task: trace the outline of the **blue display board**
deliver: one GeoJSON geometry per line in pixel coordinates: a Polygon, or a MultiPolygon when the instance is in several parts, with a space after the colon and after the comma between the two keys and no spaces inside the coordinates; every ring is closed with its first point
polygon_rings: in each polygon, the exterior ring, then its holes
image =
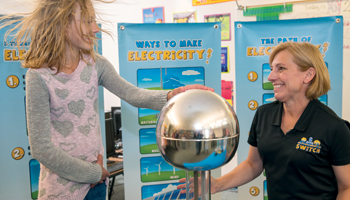
{"type": "MultiPolygon", "coordinates": [[[[267,79],[270,72],[269,60],[269,56],[273,48],[282,42],[292,41],[293,42],[308,42],[318,46],[329,71],[332,89],[325,95],[320,97],[320,101],[327,105],[337,113],[340,117],[342,113],[342,85],[343,43],[343,20],[342,16],[330,17],[290,20],[247,22],[235,22],[235,46],[236,68],[236,101],[237,113],[240,123],[241,131],[240,138],[241,142],[238,148],[238,164],[247,159],[249,148],[249,144],[247,143],[248,135],[253,117],[258,106],[274,101],[273,86],[267,79]]],[[[262,199],[264,189],[263,188],[264,177],[260,176],[259,178],[239,188],[239,199],[262,199]]]]}
{"type": "MultiPolygon", "coordinates": [[[[130,24],[120,23],[118,27],[119,61],[120,65],[120,75],[129,82],[138,87],[153,90],[171,90],[181,86],[192,84],[199,84],[208,86],[214,88],[216,93],[221,94],[221,34],[220,23],[171,24],[130,24]]],[[[171,193],[159,194],[149,192],[145,193],[145,188],[151,188],[152,185],[159,185],[158,181],[171,183],[175,183],[185,175],[185,171],[174,168],[168,164],[164,160],[160,155],[155,140],[155,126],[158,112],[150,109],[136,108],[123,101],[121,103],[123,135],[124,169],[124,177],[125,199],[161,199],[165,197],[177,198],[172,191],[171,193]]]]}
{"type": "MultiPolygon", "coordinates": [[[[2,28],[0,31],[0,87],[1,94],[0,103],[0,156],[1,160],[0,169],[0,199],[7,199],[24,200],[37,199],[38,193],[38,187],[40,167],[39,162],[34,159],[31,155],[30,147],[28,139],[26,123],[25,106],[25,97],[26,93],[25,77],[27,69],[21,67],[21,62],[24,58],[26,51],[22,50],[19,51],[9,37],[6,43],[3,38],[8,28],[2,28]]],[[[104,110],[103,89],[99,86],[99,101],[100,121],[104,122],[104,110]]],[[[105,133],[105,125],[101,122],[101,132],[105,133]]],[[[100,54],[102,51],[100,40],[98,49],[100,54]]],[[[103,133],[102,138],[103,143],[105,144],[105,136],[103,133]]],[[[24,45],[29,46],[29,42],[24,45]]],[[[97,37],[101,37],[99,34],[97,37]]]]}

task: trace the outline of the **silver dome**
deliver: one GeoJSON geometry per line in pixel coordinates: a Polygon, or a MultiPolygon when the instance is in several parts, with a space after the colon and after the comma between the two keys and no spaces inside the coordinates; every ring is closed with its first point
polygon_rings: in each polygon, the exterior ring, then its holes
{"type": "Polygon", "coordinates": [[[163,157],[168,163],[177,168],[194,171],[202,171],[215,169],[229,162],[232,158],[237,150],[239,139],[239,126],[236,114],[227,101],[220,96],[213,92],[195,89],[187,91],[177,95],[167,102],[161,111],[157,123],[156,131],[158,147],[163,157]]]}

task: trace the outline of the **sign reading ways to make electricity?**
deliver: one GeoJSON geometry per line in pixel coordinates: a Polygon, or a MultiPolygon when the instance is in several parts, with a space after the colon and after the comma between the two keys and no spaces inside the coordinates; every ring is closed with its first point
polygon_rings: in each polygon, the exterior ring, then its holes
{"type": "MultiPolygon", "coordinates": [[[[132,84],[141,88],[153,90],[172,90],[178,87],[193,84],[200,84],[214,88],[216,92],[220,94],[221,88],[221,32],[220,23],[163,24],[127,24],[121,23],[118,27],[120,75],[132,84]]],[[[160,155],[156,140],[155,128],[159,111],[141,108],[135,108],[122,100],[122,118],[124,162],[124,174],[126,178],[124,182],[126,199],[159,199],[173,197],[184,199],[176,188],[179,179],[184,178],[186,174],[184,170],[177,169],[167,163],[160,155]]],[[[179,133],[185,136],[187,133],[179,133]]]]}

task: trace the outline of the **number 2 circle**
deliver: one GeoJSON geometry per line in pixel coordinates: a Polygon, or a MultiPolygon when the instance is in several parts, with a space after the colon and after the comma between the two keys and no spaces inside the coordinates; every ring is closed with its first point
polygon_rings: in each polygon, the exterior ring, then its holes
{"type": "Polygon", "coordinates": [[[253,100],[252,100],[248,102],[248,108],[251,110],[256,110],[258,106],[258,105],[257,101],[253,100]]]}
{"type": "Polygon", "coordinates": [[[18,147],[14,149],[13,148],[12,155],[13,159],[18,160],[22,159],[24,157],[25,153],[23,148],[19,147],[18,147]]]}

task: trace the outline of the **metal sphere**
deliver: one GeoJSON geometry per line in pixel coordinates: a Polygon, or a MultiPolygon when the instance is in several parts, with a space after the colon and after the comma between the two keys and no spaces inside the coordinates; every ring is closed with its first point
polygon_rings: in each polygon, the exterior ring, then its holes
{"type": "Polygon", "coordinates": [[[168,163],[177,168],[194,171],[202,171],[215,169],[229,162],[232,158],[237,150],[239,139],[239,126],[236,114],[225,99],[213,92],[194,89],[179,94],[168,101],[161,111],[157,122],[156,133],[158,147],[163,157],[168,163]]]}

